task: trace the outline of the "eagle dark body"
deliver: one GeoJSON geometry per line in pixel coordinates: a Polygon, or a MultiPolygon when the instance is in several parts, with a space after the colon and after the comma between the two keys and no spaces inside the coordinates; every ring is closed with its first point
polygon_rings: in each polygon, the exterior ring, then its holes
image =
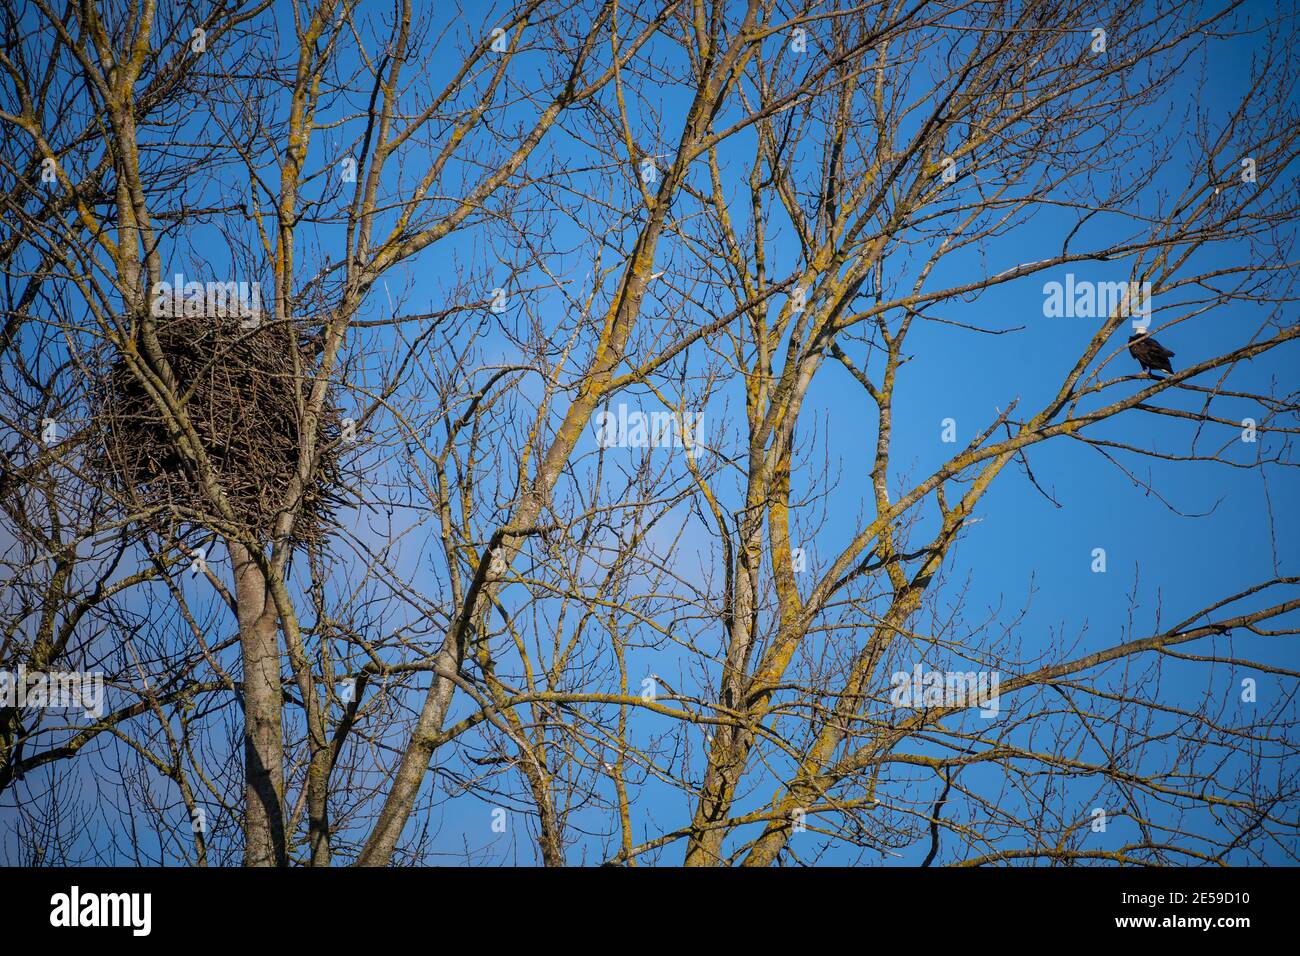
{"type": "Polygon", "coordinates": [[[1132,357],[1137,360],[1144,371],[1163,371],[1167,373],[1173,373],[1169,360],[1175,353],[1165,348],[1152,338],[1146,335],[1139,335],[1129,336],[1129,351],[1132,357]]]}

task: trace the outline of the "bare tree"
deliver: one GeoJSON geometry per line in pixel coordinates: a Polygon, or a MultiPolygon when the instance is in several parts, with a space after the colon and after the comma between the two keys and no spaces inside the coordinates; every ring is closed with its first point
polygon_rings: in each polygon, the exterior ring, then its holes
{"type": "MultiPolygon", "coordinates": [[[[1025,634],[1026,607],[975,608],[958,548],[1008,485],[1060,507],[1049,475],[1064,455],[1096,454],[1175,515],[1197,519],[1154,474],[1288,476],[1297,402],[1282,373],[1294,338],[1295,18],[1255,21],[1236,4],[940,3],[526,3],[452,12],[348,3],[47,6],[5,11],[3,146],[3,349],[5,626],[0,668],[102,670],[111,706],[79,723],[20,706],[0,709],[0,811],[18,819],[7,858],[384,865],[441,859],[754,865],[893,855],[930,863],[1234,861],[1295,852],[1294,676],[1271,650],[1293,633],[1299,581],[1279,554],[1270,576],[1140,620],[1137,580],[1129,632],[1098,644],[1025,634]],[[944,389],[942,368],[982,340],[1032,350],[1037,323],[1072,324],[1031,381],[993,383],[996,411],[944,389]],[[1225,110],[1183,98],[1197,71],[1247,36],[1253,46],[1250,93],[1225,110]],[[1163,378],[1141,372],[1127,352],[1130,334],[1197,342],[1163,378]],[[1247,668],[1291,687],[1248,714],[1229,705],[1247,668]],[[1054,319],[1050,285],[1079,269],[1091,297],[1078,316],[1054,319]],[[1099,850],[1093,809],[1132,822],[1134,839],[1099,850]],[[243,283],[259,295],[234,315],[210,301],[243,283]],[[953,407],[942,438],[929,410],[946,393],[953,407]],[[97,840],[129,819],[151,835],[97,840]]],[[[1277,549],[1274,532],[1219,549],[1277,549]]]]}

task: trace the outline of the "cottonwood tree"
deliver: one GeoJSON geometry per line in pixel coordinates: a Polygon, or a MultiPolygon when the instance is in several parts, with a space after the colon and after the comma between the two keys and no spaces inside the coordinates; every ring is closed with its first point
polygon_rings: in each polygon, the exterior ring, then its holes
{"type": "Polygon", "coordinates": [[[1176,512],[1178,496],[1140,467],[1271,475],[1289,466],[1295,395],[1276,382],[1294,345],[1294,23],[1283,18],[1255,35],[1250,96],[1168,117],[1202,63],[1227,54],[1245,26],[1236,5],[875,3],[535,3],[450,12],[341,3],[49,8],[7,15],[4,204],[17,229],[5,237],[6,636],[0,664],[106,670],[112,703],[105,717],[64,725],[25,710],[1,715],[0,792],[18,821],[15,858],[380,865],[508,854],[517,861],[760,865],[910,853],[923,863],[1232,861],[1294,846],[1294,708],[1288,691],[1244,718],[1228,704],[1244,669],[1295,679],[1268,652],[1293,631],[1297,579],[1284,573],[1171,612],[1176,620],[1080,651],[1071,640],[1026,641],[1023,610],[973,612],[957,567],[972,524],[1006,484],[1052,500],[1047,448],[1099,455],[1176,512]],[[985,337],[1013,350],[1038,322],[1073,322],[1075,351],[1040,357],[1034,384],[1005,381],[990,415],[952,395],[961,437],[918,471],[907,462],[942,357],[985,337]],[[130,385],[179,494],[165,497],[100,461],[106,441],[105,382],[130,385]],[[264,306],[247,328],[200,310],[178,327],[153,293],[179,271],[186,279],[259,282],[264,306]],[[997,717],[980,700],[897,703],[895,675],[916,668],[1000,676],[997,717]],[[1162,342],[1207,330],[1165,378],[1141,375],[1124,350],[1144,300],[1162,342]],[[1042,288],[1074,268],[1099,277],[1114,294],[1097,315],[1047,319],[1042,288]],[[631,410],[671,425],[669,448],[645,448],[664,428],[602,442],[602,425],[631,410]],[[1099,849],[1092,808],[1131,822],[1137,837],[1099,849]],[[190,368],[178,356],[209,322],[224,352],[190,368]],[[80,838],[127,820],[148,820],[150,839],[80,838]],[[281,434],[260,463],[247,443],[252,425],[281,434]],[[1027,303],[1024,322],[989,317],[1001,295],[1027,303]],[[267,373],[240,386],[241,350],[255,349],[267,373]],[[1199,698],[1164,672],[1206,673],[1199,698]],[[62,443],[40,440],[46,419],[67,424],[62,443]],[[1260,441],[1237,441],[1248,414],[1260,441]]]}
{"type": "MultiPolygon", "coordinates": [[[[182,522],[214,533],[226,544],[233,580],[228,587],[212,577],[238,622],[245,756],[243,806],[246,862],[257,865],[288,861],[282,662],[287,662],[305,727],[305,800],[310,860],[328,863],[328,778],[339,740],[327,735],[326,691],[314,673],[289,582],[291,557],[302,550],[294,532],[326,446],[344,439],[321,430],[350,324],[384,274],[492,211],[484,206],[506,184],[517,190],[527,179],[524,163],[562,115],[597,94],[663,22],[665,10],[653,10],[610,51],[602,43],[616,8],[524,5],[469,23],[460,64],[441,88],[427,83],[407,62],[430,64],[439,48],[408,6],[396,8],[387,24],[360,20],[354,3],[322,3],[276,19],[269,6],[85,9],[65,24],[62,12],[37,3],[32,23],[11,13],[10,30],[50,39],[46,74],[27,62],[6,63],[20,113],[6,116],[25,163],[15,165],[11,204],[44,226],[33,250],[62,267],[85,315],[74,328],[110,352],[155,404],[181,475],[193,488],[182,522]],[[196,428],[187,409],[193,382],[179,379],[159,332],[158,287],[172,275],[165,263],[215,258],[195,244],[225,242],[228,272],[266,283],[265,311],[253,323],[277,331],[300,380],[291,449],[296,458],[286,486],[252,523],[213,463],[213,437],[196,428]],[[166,136],[154,143],[140,104],[161,72],[203,77],[206,92],[183,119],[158,124],[166,136]],[[338,243],[309,258],[297,243],[303,230],[331,230],[338,243]],[[79,195],[70,166],[90,182],[96,174],[112,179],[103,196],[79,195]],[[69,128],[63,113],[75,97],[97,138],[69,128]],[[233,182],[238,201],[211,208],[194,199],[233,182]],[[60,189],[69,194],[67,221],[49,223],[49,209],[62,207],[42,194],[60,189]],[[322,128],[349,132],[354,141],[323,143],[322,128]],[[510,71],[543,67],[526,88],[510,71]],[[494,125],[508,118],[519,137],[497,136],[494,125]],[[53,187],[30,173],[41,167],[57,171],[53,187]],[[166,206],[153,199],[162,180],[166,206]]],[[[370,381],[365,400],[381,408],[389,384],[370,381]]],[[[31,296],[10,314],[21,322],[31,296]]],[[[214,271],[196,263],[200,283],[214,271]]],[[[367,407],[350,424],[365,424],[367,407]]]]}
{"type": "MultiPolygon", "coordinates": [[[[745,421],[734,447],[743,492],[730,502],[701,483],[724,557],[725,655],[716,677],[716,706],[735,714],[712,738],[692,824],[683,830],[687,863],[771,864],[788,849],[796,815],[843,840],[888,849],[948,827],[962,844],[967,859],[1107,857],[1125,861],[1216,859],[1260,828],[1285,845],[1294,822],[1276,808],[1293,797],[1288,773],[1262,792],[1251,776],[1211,781],[1205,769],[1238,752],[1254,764],[1261,745],[1283,763],[1291,752],[1286,700],[1244,727],[1221,723],[1220,702],[1190,713],[1158,704],[1158,670],[1134,669],[1117,681],[1104,665],[1261,624],[1296,608],[1295,579],[1280,574],[1242,594],[1225,594],[1172,628],[1076,658],[1056,647],[1032,668],[1010,647],[924,601],[944,581],[943,563],[993,483],[1008,465],[1020,463],[1032,482],[1035,445],[1057,438],[1090,445],[1122,463],[1135,454],[1242,467],[1233,445],[1241,424],[1226,407],[1250,398],[1280,436],[1290,434],[1291,395],[1233,389],[1226,382],[1239,365],[1287,345],[1298,333],[1287,309],[1294,202],[1285,174],[1263,189],[1237,181],[1239,155],[1267,156],[1270,169],[1287,170],[1295,160],[1296,131],[1286,47],[1271,49],[1252,78],[1256,96],[1223,121],[1188,120],[1202,160],[1181,192],[1159,197],[1141,189],[1165,158],[1141,120],[1221,15],[1185,10],[1160,18],[1136,3],[1095,22],[1123,39],[1102,62],[1086,37],[1089,11],[1041,5],[999,9],[960,37],[938,32],[912,43],[880,43],[829,96],[764,124],[754,150],[747,228],[737,226],[720,176],[712,193],[712,247],[727,251],[722,307],[760,295],[769,276],[790,275],[802,292],[779,308],[753,309],[719,346],[745,379],[745,421]],[[1117,300],[1041,403],[1024,409],[1012,384],[997,415],[975,423],[970,441],[920,479],[902,479],[891,458],[896,431],[910,426],[900,397],[919,324],[944,323],[945,339],[927,338],[925,348],[959,348],[960,337],[1002,331],[960,307],[988,290],[1084,261],[1123,262],[1123,283],[1149,283],[1157,308],[1151,331],[1217,320],[1235,300],[1260,305],[1250,334],[1162,380],[1149,382],[1115,367],[1133,300],[1117,300]],[[860,388],[870,421],[869,490],[850,535],[804,585],[791,568],[799,498],[830,493],[827,476],[796,477],[801,415],[819,375],[835,369],[860,388]],[[1039,777],[1055,774],[1119,790],[1142,835],[1122,850],[1098,854],[1076,839],[1081,824],[1054,807],[1032,817],[1039,777]],[[890,705],[890,677],[918,661],[958,671],[1002,672],[1006,719],[990,727],[969,706],[927,707],[910,714],[890,705]],[[1114,442],[1101,426],[1126,413],[1177,416],[1225,430],[1215,451],[1175,453],[1114,442]],[[997,271],[968,268],[965,250],[998,248],[997,237],[1029,226],[1044,209],[1071,209],[1037,261],[997,271]],[[779,780],[769,801],[738,808],[738,795],[757,765],[779,780]],[[1190,838],[1178,828],[1199,806],[1216,812],[1220,831],[1190,838]],[[1179,741],[1180,771],[1164,777],[1155,726],[1179,741]],[[958,771],[995,764],[987,795],[958,771]],[[1166,407],[1161,397],[1182,388],[1200,400],[1190,408],[1166,407]],[[940,813],[961,794],[969,818],[948,823],[940,813]],[[1232,265],[1207,265],[1206,252],[1229,243],[1232,265]],[[1174,821],[1147,818],[1152,801],[1176,806],[1174,821]],[[1096,216],[1110,221],[1096,243],[1085,226],[1096,216]],[[798,243],[773,241],[777,221],[792,229],[798,243]],[[917,80],[935,56],[947,74],[917,80]],[[928,775],[935,780],[933,798],[915,796],[928,775]],[[1272,600],[1246,611],[1241,603],[1258,593],[1272,600]],[[815,163],[802,161],[812,141],[821,147],[815,163]],[[759,832],[727,843],[748,822],[759,832]]],[[[761,102],[785,71],[779,55],[756,70],[752,95],[761,102]]],[[[831,420],[826,441],[846,430],[831,420]]]]}

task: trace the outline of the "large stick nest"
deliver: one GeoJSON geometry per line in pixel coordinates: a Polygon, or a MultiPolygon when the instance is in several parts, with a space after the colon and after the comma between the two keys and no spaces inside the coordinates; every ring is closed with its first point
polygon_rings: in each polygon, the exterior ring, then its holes
{"type": "MultiPolygon", "coordinates": [[[[263,542],[271,536],[278,513],[300,506],[293,532],[295,544],[319,542],[338,502],[340,411],[329,394],[317,428],[317,464],[299,503],[291,499],[291,482],[298,469],[302,409],[308,402],[316,360],[294,329],[266,322],[253,329],[241,328],[239,318],[178,314],[157,319],[158,343],[177,381],[180,400],[239,524],[263,542]]],[[[181,524],[223,530],[227,526],[181,450],[159,405],[120,356],[100,378],[99,412],[103,438],[96,464],[129,500],[148,507],[160,507],[181,524]]]]}

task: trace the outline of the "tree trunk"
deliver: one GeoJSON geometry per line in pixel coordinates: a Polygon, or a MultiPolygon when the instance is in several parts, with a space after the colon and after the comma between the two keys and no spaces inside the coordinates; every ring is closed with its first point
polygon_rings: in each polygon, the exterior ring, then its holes
{"type": "Polygon", "coordinates": [[[282,699],[277,617],[262,573],[244,546],[231,541],[228,546],[234,568],[243,670],[245,781],[245,866],[287,866],[287,854],[283,806],[284,801],[282,699]]]}

